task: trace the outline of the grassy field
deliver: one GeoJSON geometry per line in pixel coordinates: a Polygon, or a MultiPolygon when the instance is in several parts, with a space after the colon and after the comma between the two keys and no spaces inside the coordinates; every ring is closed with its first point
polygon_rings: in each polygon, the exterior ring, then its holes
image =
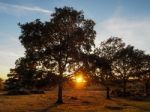
{"type": "Polygon", "coordinates": [[[65,90],[64,93],[63,98],[65,103],[61,105],[57,105],[55,104],[56,98],[56,92],[54,89],[53,91],[49,91],[44,94],[36,95],[24,95],[14,96],[0,95],[0,112],[150,112],[150,102],[148,101],[135,101],[129,100],[112,98],[111,100],[106,100],[104,91],[92,90],[65,90]]]}

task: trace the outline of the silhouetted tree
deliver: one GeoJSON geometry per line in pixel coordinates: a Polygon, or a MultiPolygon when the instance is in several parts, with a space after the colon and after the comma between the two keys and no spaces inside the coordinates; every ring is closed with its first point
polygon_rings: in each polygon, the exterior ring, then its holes
{"type": "Polygon", "coordinates": [[[99,83],[105,87],[106,89],[106,97],[107,99],[111,99],[110,96],[110,87],[112,84],[112,82],[114,79],[115,78],[111,72],[111,65],[107,59],[107,61],[108,67],[103,67],[105,66],[101,67],[97,66],[98,67],[95,72],[98,79],[99,79],[99,83]]]}
{"type": "Polygon", "coordinates": [[[49,70],[53,73],[59,75],[58,86],[58,98],[57,103],[63,103],[62,96],[62,91],[64,78],[70,65],[77,61],[77,59],[79,59],[81,53],[89,53],[91,50],[91,48],[94,44],[94,40],[96,32],[93,30],[95,23],[91,20],[85,19],[82,11],[77,11],[70,7],[66,7],[62,8],[55,8],[55,12],[51,15],[51,18],[50,22],[47,22],[43,23],[38,20],[37,20],[33,22],[20,25],[22,32],[21,36],[19,38],[21,42],[24,46],[26,50],[26,55],[34,59],[31,60],[36,60],[39,65],[44,67],[45,69],[49,70]]]}
{"type": "Polygon", "coordinates": [[[34,66],[33,65],[30,60],[24,57],[22,57],[17,60],[16,61],[15,65],[16,63],[16,65],[14,69],[10,69],[10,73],[6,76],[8,76],[8,80],[6,80],[6,87],[8,90],[15,89],[23,88],[30,89],[33,87],[33,78],[35,74],[36,70],[34,66]]]}
{"type": "Polygon", "coordinates": [[[144,69],[143,71],[142,75],[143,73],[142,79],[145,85],[145,92],[146,96],[149,96],[150,95],[149,91],[150,81],[150,57],[148,54],[147,57],[145,59],[144,67],[145,71],[144,69]]]}
{"type": "MultiPolygon", "coordinates": [[[[107,67],[104,66],[100,68],[99,69],[97,72],[98,79],[99,77],[101,81],[101,85],[102,83],[106,88],[106,94],[107,92],[106,97],[108,99],[110,99],[110,87],[114,81],[113,81],[115,78],[111,71],[112,71],[111,65],[114,60],[114,56],[115,56],[117,52],[124,48],[125,44],[122,40],[121,38],[116,37],[112,37],[110,38],[105,41],[101,42],[101,43],[94,51],[95,54],[100,58],[105,58],[103,59],[107,60],[107,62],[109,66],[107,67]]],[[[103,65],[102,63],[101,65],[103,65]]]]}
{"type": "Polygon", "coordinates": [[[122,80],[123,82],[123,95],[126,96],[126,91],[127,93],[126,88],[128,79],[134,76],[137,70],[138,67],[139,69],[140,65],[138,62],[139,61],[141,56],[139,56],[143,54],[143,51],[136,49],[134,49],[134,47],[129,45],[125,48],[124,48],[118,52],[117,52],[115,56],[115,60],[113,61],[112,66],[113,70],[112,71],[118,79],[122,80]]]}
{"type": "Polygon", "coordinates": [[[34,63],[31,63],[33,62],[26,58],[20,58],[16,61],[16,65],[15,69],[17,74],[18,74],[20,82],[21,80],[22,87],[29,89],[33,87],[33,78],[35,74],[36,71],[34,63]]]}
{"type": "Polygon", "coordinates": [[[135,76],[137,76],[144,85],[145,87],[145,95],[148,96],[150,95],[149,91],[150,81],[150,56],[143,53],[143,55],[141,55],[140,60],[138,58],[137,63],[138,61],[137,65],[138,63],[138,67],[136,71],[135,76]]]}
{"type": "Polygon", "coordinates": [[[18,90],[22,88],[26,88],[26,89],[30,90],[34,88],[41,88],[45,87],[49,85],[49,87],[52,86],[56,85],[58,80],[58,76],[55,76],[57,75],[50,72],[51,71],[47,71],[40,69],[36,68],[35,63],[31,63],[30,59],[28,59],[24,57],[17,59],[16,61],[16,65],[14,69],[10,69],[10,73],[6,76],[8,76],[8,78],[5,83],[6,86],[4,87],[8,90],[18,90]]]}
{"type": "Polygon", "coordinates": [[[10,73],[8,74],[7,75],[8,78],[5,82],[5,89],[8,90],[15,90],[21,88],[21,84],[19,79],[19,75],[17,73],[15,69],[10,69],[10,73]]]}
{"type": "Polygon", "coordinates": [[[88,55],[83,55],[83,65],[87,71],[90,76],[91,79],[93,83],[104,85],[106,88],[106,98],[109,99],[110,99],[109,90],[110,92],[110,90],[108,86],[110,83],[112,79],[113,81],[111,71],[111,63],[106,58],[97,56],[96,54],[90,54],[88,55]]]}
{"type": "Polygon", "coordinates": [[[109,38],[105,41],[101,42],[99,46],[94,50],[95,54],[99,56],[99,57],[103,57],[110,61],[113,61],[114,55],[119,51],[125,47],[125,43],[123,42],[121,38],[116,37],[112,37],[110,38],[109,38]]]}

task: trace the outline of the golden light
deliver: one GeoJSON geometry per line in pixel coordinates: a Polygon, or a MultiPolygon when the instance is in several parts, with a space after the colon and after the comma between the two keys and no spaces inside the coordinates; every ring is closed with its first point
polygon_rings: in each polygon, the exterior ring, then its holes
{"type": "Polygon", "coordinates": [[[84,78],[82,77],[84,76],[79,75],[81,76],[76,76],[76,82],[79,83],[85,82],[84,78]]]}
{"type": "Polygon", "coordinates": [[[86,81],[84,77],[83,78],[83,74],[78,74],[80,75],[75,76],[75,81],[74,79],[75,83],[75,88],[78,89],[83,89],[86,85],[86,81]]]}
{"type": "Polygon", "coordinates": [[[87,87],[88,81],[88,75],[85,70],[81,68],[82,69],[80,69],[74,72],[76,73],[72,74],[74,75],[72,78],[73,84],[76,89],[83,89],[87,87]]]}

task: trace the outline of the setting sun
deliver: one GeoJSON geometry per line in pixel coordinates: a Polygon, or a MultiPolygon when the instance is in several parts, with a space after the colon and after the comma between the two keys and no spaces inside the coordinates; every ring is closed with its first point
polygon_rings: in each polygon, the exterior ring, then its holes
{"type": "Polygon", "coordinates": [[[75,88],[78,89],[83,89],[86,85],[86,81],[83,75],[81,74],[76,76],[75,77],[75,88]]]}
{"type": "Polygon", "coordinates": [[[77,84],[78,83],[85,82],[85,81],[83,77],[84,76],[77,76],[76,79],[77,84]]]}

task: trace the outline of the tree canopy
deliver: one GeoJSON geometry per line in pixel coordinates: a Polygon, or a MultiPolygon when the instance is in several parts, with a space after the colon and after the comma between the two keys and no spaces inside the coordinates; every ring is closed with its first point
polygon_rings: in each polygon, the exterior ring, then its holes
{"type": "Polygon", "coordinates": [[[59,76],[59,82],[58,103],[62,103],[62,88],[63,78],[67,73],[69,67],[80,59],[80,54],[85,54],[89,53],[92,49],[91,49],[94,45],[94,41],[96,33],[94,29],[94,25],[95,25],[94,21],[85,18],[82,11],[77,11],[74,9],[70,7],[65,7],[63,8],[55,8],[55,12],[51,15],[51,20],[47,22],[41,22],[40,20],[36,20],[30,23],[20,24],[19,25],[21,29],[21,34],[19,38],[22,44],[25,48],[26,50],[26,57],[31,59],[33,63],[34,64],[52,72],[59,76]]]}

